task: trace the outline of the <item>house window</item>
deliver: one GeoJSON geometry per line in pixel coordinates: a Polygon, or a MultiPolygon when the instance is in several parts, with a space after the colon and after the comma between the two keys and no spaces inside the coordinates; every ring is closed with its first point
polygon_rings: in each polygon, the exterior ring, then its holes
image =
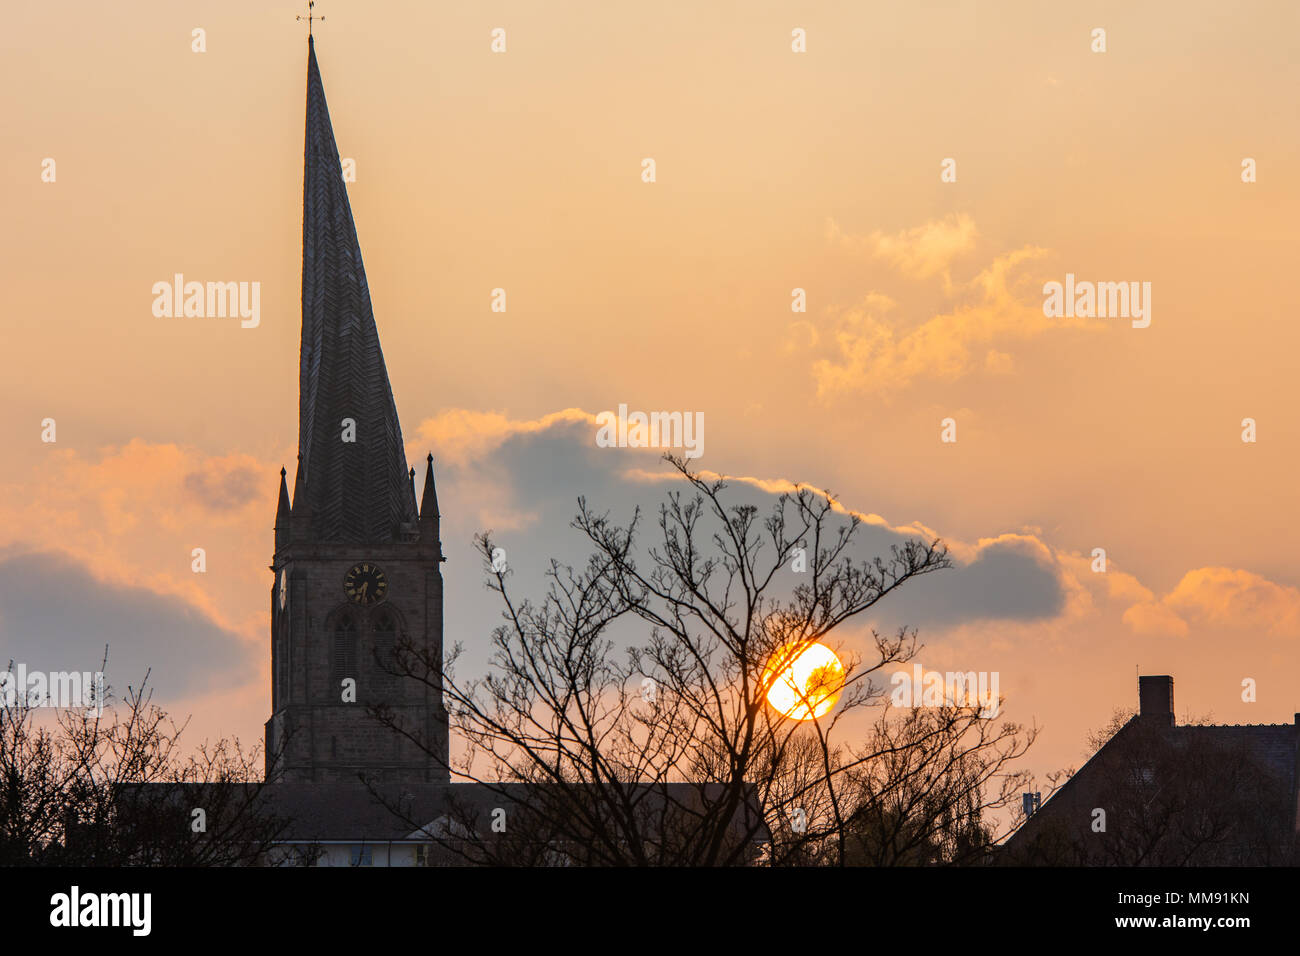
{"type": "Polygon", "coordinates": [[[350,847],[351,853],[351,866],[363,866],[367,867],[372,866],[372,849],[369,845],[354,846],[350,847]]]}

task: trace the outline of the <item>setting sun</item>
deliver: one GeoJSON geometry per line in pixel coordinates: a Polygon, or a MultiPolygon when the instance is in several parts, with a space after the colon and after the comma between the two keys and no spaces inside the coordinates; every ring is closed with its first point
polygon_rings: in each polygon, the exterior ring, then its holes
{"type": "Polygon", "coordinates": [[[787,717],[799,720],[818,718],[829,712],[839,698],[844,682],[844,668],[837,656],[823,643],[810,643],[801,649],[798,643],[791,643],[781,648],[770,659],[764,673],[765,683],[778,673],[767,694],[768,704],[787,717]]]}

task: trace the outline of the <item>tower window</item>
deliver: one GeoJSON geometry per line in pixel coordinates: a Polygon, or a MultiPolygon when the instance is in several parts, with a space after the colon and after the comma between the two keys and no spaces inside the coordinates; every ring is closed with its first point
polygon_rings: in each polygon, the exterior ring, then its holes
{"type": "Polygon", "coordinates": [[[396,695],[397,685],[394,655],[397,630],[395,619],[389,611],[382,611],[375,620],[374,635],[376,666],[374,681],[376,691],[390,701],[396,695]]]}
{"type": "Polygon", "coordinates": [[[333,686],[330,691],[336,700],[339,692],[339,683],[346,678],[357,679],[357,632],[355,622],[350,614],[343,614],[336,622],[334,634],[332,669],[333,686]]]}

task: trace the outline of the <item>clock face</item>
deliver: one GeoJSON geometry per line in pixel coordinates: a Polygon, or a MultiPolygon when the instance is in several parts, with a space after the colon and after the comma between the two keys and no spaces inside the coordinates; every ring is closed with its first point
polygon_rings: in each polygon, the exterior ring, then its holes
{"type": "Polygon", "coordinates": [[[357,564],[349,570],[344,581],[344,589],[351,602],[366,606],[378,604],[385,599],[388,585],[384,572],[376,565],[368,563],[357,564]]]}

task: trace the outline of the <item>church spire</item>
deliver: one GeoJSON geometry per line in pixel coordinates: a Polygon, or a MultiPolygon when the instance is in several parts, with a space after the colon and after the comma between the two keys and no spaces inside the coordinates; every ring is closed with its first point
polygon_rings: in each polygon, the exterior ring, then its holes
{"type": "Polygon", "coordinates": [[[280,474],[281,480],[275,524],[276,549],[278,551],[284,542],[288,540],[291,511],[290,501],[286,478],[287,471],[282,467],[280,474]]]}
{"type": "Polygon", "coordinates": [[[285,468],[282,467],[280,475],[281,479],[276,519],[276,526],[279,527],[286,523],[290,515],[290,503],[286,477],[287,473],[285,468]]]}
{"type": "Polygon", "coordinates": [[[429,453],[419,516],[420,531],[422,538],[434,544],[440,540],[440,518],[433,467],[433,456],[429,453]]]}
{"type": "Polygon", "coordinates": [[[309,37],[304,170],[299,469],[293,507],[310,517],[310,536],[319,541],[378,543],[400,539],[400,527],[417,521],[397,414],[378,337],[362,259],[314,49],[314,41],[309,37]]]}

